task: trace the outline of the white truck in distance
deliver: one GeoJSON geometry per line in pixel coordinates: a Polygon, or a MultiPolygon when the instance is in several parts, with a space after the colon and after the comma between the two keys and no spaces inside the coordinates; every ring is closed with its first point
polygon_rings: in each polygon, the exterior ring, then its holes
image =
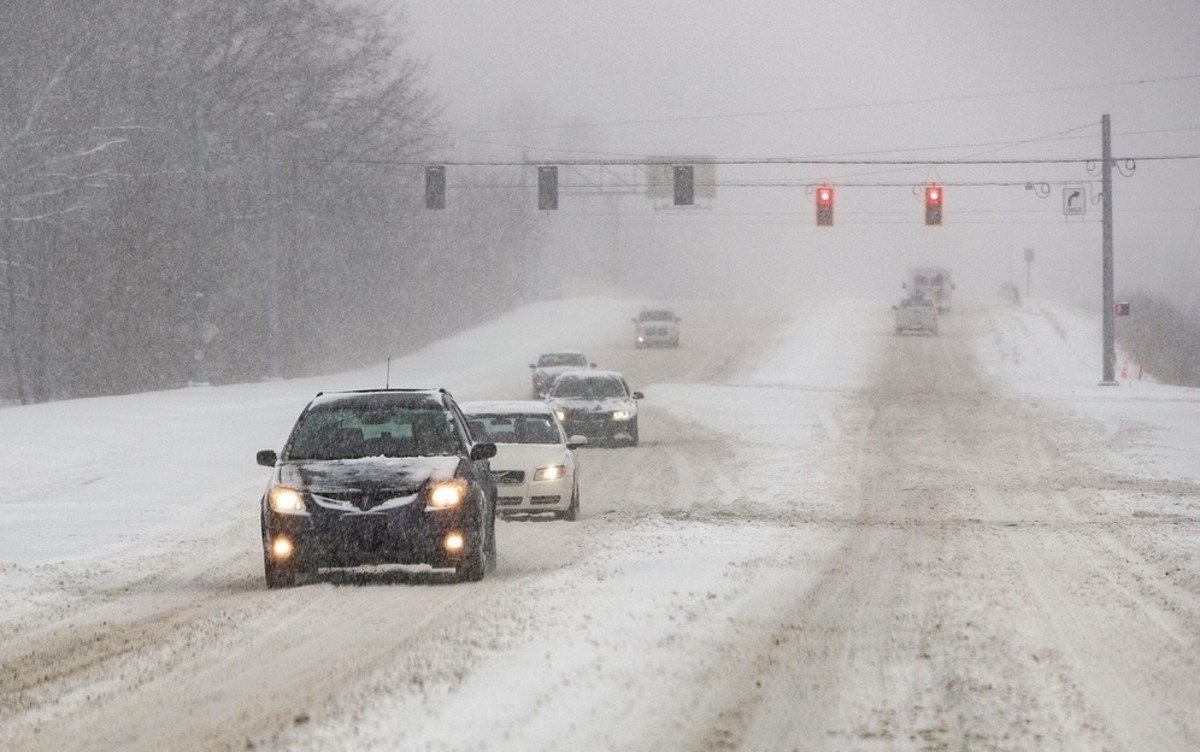
{"type": "Polygon", "coordinates": [[[951,310],[952,291],[956,288],[952,281],[951,270],[946,268],[930,266],[911,267],[907,273],[907,281],[901,286],[907,291],[909,298],[927,298],[933,302],[939,312],[947,312],[951,310]]]}
{"type": "Polygon", "coordinates": [[[938,335],[938,310],[931,299],[924,297],[914,296],[903,300],[900,304],[892,306],[895,313],[895,333],[899,335],[908,332],[920,332],[934,335],[938,335]]]}

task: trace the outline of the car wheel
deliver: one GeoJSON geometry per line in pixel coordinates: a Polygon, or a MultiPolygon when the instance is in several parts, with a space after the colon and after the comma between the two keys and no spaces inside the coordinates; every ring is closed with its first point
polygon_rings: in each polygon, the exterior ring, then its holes
{"type": "Polygon", "coordinates": [[[566,511],[561,514],[561,519],[572,522],[577,521],[579,512],[579,493],[577,481],[574,487],[570,505],[566,511]]]}
{"type": "Polygon", "coordinates": [[[639,441],[638,432],[638,424],[636,418],[629,427],[629,435],[628,446],[637,446],[639,441]]]}

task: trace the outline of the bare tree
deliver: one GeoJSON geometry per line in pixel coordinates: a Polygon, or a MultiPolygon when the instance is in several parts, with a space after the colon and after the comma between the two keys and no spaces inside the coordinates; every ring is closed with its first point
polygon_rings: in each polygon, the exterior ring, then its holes
{"type": "Polygon", "coordinates": [[[27,401],[175,386],[190,381],[225,381],[353,366],[470,322],[512,302],[513,293],[497,294],[487,280],[518,278],[535,235],[518,195],[473,191],[449,220],[422,215],[418,163],[441,143],[438,100],[424,86],[422,64],[404,54],[403,24],[366,2],[330,0],[99,0],[74,4],[13,0],[0,13],[0,64],[0,395],[27,401]]]}

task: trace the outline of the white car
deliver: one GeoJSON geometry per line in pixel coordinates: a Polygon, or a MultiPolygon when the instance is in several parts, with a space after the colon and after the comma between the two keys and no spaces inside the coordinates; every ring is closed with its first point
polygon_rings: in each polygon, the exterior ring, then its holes
{"type": "Polygon", "coordinates": [[[490,461],[497,492],[497,513],[503,517],[534,513],[552,513],[563,520],[575,521],[579,513],[578,463],[574,449],[587,443],[584,436],[567,436],[561,423],[546,402],[515,400],[511,401],[480,401],[459,403],[474,440],[496,444],[496,454],[490,461]]]}
{"type": "Polygon", "coordinates": [[[640,349],[646,347],[679,347],[680,328],[679,324],[681,320],[671,309],[663,308],[645,308],[640,311],[638,316],[632,320],[635,325],[635,346],[640,349]]]}

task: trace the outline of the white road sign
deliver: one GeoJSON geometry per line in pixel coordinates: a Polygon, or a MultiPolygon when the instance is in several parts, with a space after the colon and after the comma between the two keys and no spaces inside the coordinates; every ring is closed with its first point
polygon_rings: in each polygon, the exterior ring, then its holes
{"type": "Polygon", "coordinates": [[[1081,216],[1086,214],[1087,196],[1085,187],[1081,185],[1079,186],[1068,186],[1063,188],[1063,212],[1065,216],[1081,216]]]}

